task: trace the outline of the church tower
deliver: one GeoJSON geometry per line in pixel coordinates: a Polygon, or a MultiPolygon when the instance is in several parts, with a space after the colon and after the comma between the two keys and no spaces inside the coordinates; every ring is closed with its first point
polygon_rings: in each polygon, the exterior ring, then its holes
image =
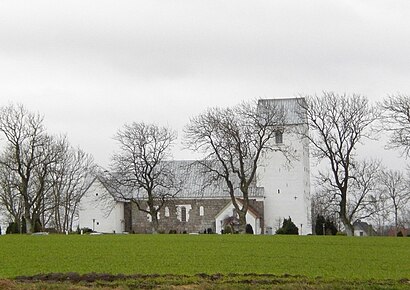
{"type": "Polygon", "coordinates": [[[271,151],[266,155],[259,168],[257,186],[264,187],[264,228],[266,234],[275,233],[276,230],[281,227],[284,219],[290,217],[295,224],[299,229],[299,234],[305,235],[312,233],[311,218],[310,183],[309,146],[308,140],[302,138],[297,134],[298,130],[308,130],[307,124],[300,110],[299,103],[305,100],[301,98],[292,98],[288,99],[264,99],[259,101],[259,105],[271,105],[276,108],[281,108],[284,112],[285,124],[283,132],[276,132],[274,147],[278,147],[288,152],[288,157],[285,157],[284,153],[279,151],[271,151]]]}

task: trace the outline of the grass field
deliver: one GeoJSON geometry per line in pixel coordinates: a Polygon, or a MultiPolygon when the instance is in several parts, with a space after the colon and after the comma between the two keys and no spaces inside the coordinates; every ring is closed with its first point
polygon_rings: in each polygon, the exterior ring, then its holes
{"type": "Polygon", "coordinates": [[[118,274],[155,274],[194,275],[199,273],[227,275],[231,273],[242,274],[248,273],[299,276],[310,278],[332,279],[356,281],[410,279],[410,238],[384,238],[378,237],[370,238],[306,236],[202,235],[103,235],[97,236],[81,235],[53,235],[45,236],[9,235],[0,237],[0,278],[14,278],[21,275],[33,275],[41,273],[74,272],[82,274],[92,272],[118,274]]]}

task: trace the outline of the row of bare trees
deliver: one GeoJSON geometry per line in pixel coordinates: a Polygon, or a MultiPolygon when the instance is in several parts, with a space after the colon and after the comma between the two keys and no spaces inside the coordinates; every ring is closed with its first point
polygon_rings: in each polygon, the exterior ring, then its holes
{"type": "Polygon", "coordinates": [[[1,135],[0,172],[0,206],[4,209],[9,220],[17,224],[17,230],[30,233],[43,230],[47,227],[54,228],[57,232],[71,231],[79,202],[81,197],[89,183],[91,175],[95,167],[91,156],[78,149],[73,148],[65,137],[55,137],[47,133],[43,123],[43,118],[40,114],[30,112],[21,105],[8,105],[0,108],[0,131],[1,135]]]}
{"type": "MultiPolygon", "coordinates": [[[[353,234],[352,221],[358,217],[369,217],[381,212],[373,200],[381,200],[380,195],[375,195],[376,181],[381,171],[379,162],[360,159],[357,155],[357,146],[373,136],[377,125],[383,124],[383,129],[391,133],[390,147],[402,149],[405,156],[410,154],[410,98],[406,96],[390,96],[381,103],[373,105],[365,97],[358,95],[342,95],[326,92],[319,96],[305,96],[299,99],[297,112],[301,120],[305,120],[310,130],[299,130],[294,132],[310,141],[312,156],[327,163],[327,170],[318,173],[321,186],[318,191],[327,201],[327,205],[334,207],[348,234],[353,234]]],[[[28,233],[35,230],[36,223],[53,225],[59,231],[70,230],[78,203],[94,167],[91,157],[80,150],[71,148],[65,138],[52,137],[45,132],[42,116],[28,112],[21,106],[1,107],[0,118],[0,130],[5,138],[0,160],[1,203],[17,223],[24,217],[28,233]]],[[[292,149],[285,146],[277,146],[274,141],[277,134],[294,128],[287,123],[286,110],[276,102],[252,102],[226,108],[211,108],[191,119],[184,131],[184,141],[186,148],[203,154],[203,158],[198,161],[210,183],[224,184],[238,213],[241,233],[246,231],[246,216],[249,206],[249,190],[256,180],[258,169],[262,163],[263,157],[271,151],[281,151],[290,161],[292,149]],[[241,204],[237,203],[238,191],[241,199],[241,204]]],[[[158,228],[158,213],[167,200],[174,198],[181,190],[183,180],[177,180],[172,163],[171,148],[176,139],[176,133],[168,128],[142,122],[126,125],[113,137],[119,142],[119,149],[112,158],[110,175],[120,197],[134,202],[140,210],[151,216],[154,233],[158,228]]],[[[406,181],[403,189],[393,189],[407,194],[409,186],[406,181]]],[[[393,204],[408,204],[404,198],[399,203],[393,199],[393,204]]],[[[395,211],[397,225],[399,205],[395,211]]],[[[385,195],[389,194],[386,188],[385,195]]]]}
{"type": "Polygon", "coordinates": [[[401,149],[405,158],[409,157],[410,147],[410,97],[402,95],[390,96],[378,104],[370,104],[367,98],[359,95],[341,95],[326,92],[320,96],[308,96],[301,106],[306,113],[310,130],[310,134],[303,135],[310,140],[313,156],[318,160],[324,160],[327,166],[325,170],[319,172],[316,185],[317,189],[314,201],[316,206],[330,215],[337,214],[347,234],[353,235],[353,222],[357,219],[374,219],[386,221],[388,217],[392,217],[396,232],[399,225],[399,214],[408,210],[408,202],[410,198],[410,182],[401,171],[394,171],[383,168],[379,160],[359,158],[357,152],[358,146],[368,139],[374,138],[383,130],[391,133],[387,148],[401,149]]]}

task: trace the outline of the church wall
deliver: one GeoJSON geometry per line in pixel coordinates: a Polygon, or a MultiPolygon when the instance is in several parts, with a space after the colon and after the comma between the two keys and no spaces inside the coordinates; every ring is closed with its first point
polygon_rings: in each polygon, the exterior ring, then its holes
{"type": "MultiPolygon", "coordinates": [[[[176,233],[202,233],[210,228],[214,234],[216,231],[215,219],[217,215],[231,200],[222,198],[217,199],[176,199],[167,203],[161,210],[159,214],[159,232],[169,233],[171,231],[176,231],[176,233]],[[186,221],[183,220],[182,215],[182,207],[186,207],[186,221]]],[[[137,233],[152,233],[152,228],[149,215],[146,213],[139,211],[135,204],[132,207],[132,232],[137,233]]],[[[260,210],[263,216],[263,203],[251,201],[251,204],[255,209],[260,210]]]]}

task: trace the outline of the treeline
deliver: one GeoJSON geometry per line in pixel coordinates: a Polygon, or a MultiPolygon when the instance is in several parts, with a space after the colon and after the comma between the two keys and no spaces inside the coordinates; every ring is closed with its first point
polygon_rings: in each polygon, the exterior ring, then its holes
{"type": "Polygon", "coordinates": [[[0,206],[11,222],[8,232],[33,232],[44,231],[46,226],[58,232],[71,231],[80,199],[92,177],[95,167],[92,156],[79,149],[71,146],[65,136],[54,136],[47,133],[43,123],[43,117],[39,114],[29,112],[21,105],[11,105],[0,108],[0,130],[2,134],[0,160],[0,206]]]}
{"type": "Polygon", "coordinates": [[[394,230],[393,234],[400,232],[402,228],[409,227],[410,221],[409,201],[410,197],[410,182],[409,173],[406,169],[400,170],[392,170],[383,165],[379,158],[361,158],[357,152],[358,145],[369,139],[376,140],[382,134],[389,136],[388,144],[385,144],[387,149],[397,149],[401,151],[403,158],[408,158],[410,151],[410,97],[405,95],[392,95],[377,103],[373,104],[365,97],[358,95],[341,95],[326,92],[319,96],[308,96],[301,106],[305,109],[310,132],[302,135],[310,140],[312,156],[317,160],[326,162],[326,169],[319,171],[315,177],[314,184],[315,193],[312,199],[313,220],[318,214],[331,220],[349,235],[354,233],[353,223],[357,220],[365,220],[374,224],[381,234],[386,234],[385,229],[392,226],[394,230]]]}
{"type": "MultiPolygon", "coordinates": [[[[184,129],[184,143],[186,148],[202,154],[203,158],[197,161],[210,184],[222,185],[228,190],[237,213],[241,232],[246,230],[246,216],[249,206],[249,192],[255,181],[264,156],[271,151],[281,152],[290,163],[297,159],[290,145],[277,144],[278,137],[282,144],[282,134],[296,134],[310,142],[310,151],[313,159],[324,162],[326,169],[315,175],[313,203],[313,219],[318,214],[335,221],[349,235],[353,235],[353,222],[358,219],[371,220],[379,226],[393,224],[396,230],[400,227],[408,226],[409,216],[410,182],[407,172],[385,168],[377,158],[369,159],[358,157],[357,147],[368,139],[377,138],[378,134],[388,134],[390,138],[387,148],[401,150],[404,159],[410,155],[410,97],[405,95],[392,95],[377,103],[372,103],[364,96],[325,92],[321,95],[303,96],[297,99],[297,107],[293,113],[276,102],[264,101],[243,103],[227,108],[211,108],[192,118],[184,129]],[[289,123],[291,119],[304,121],[301,126],[289,123]],[[243,204],[235,202],[239,192],[243,204]]],[[[95,173],[95,167],[92,157],[81,150],[72,147],[64,136],[52,136],[45,131],[42,115],[29,112],[22,106],[11,105],[0,108],[0,131],[2,135],[0,162],[0,205],[20,232],[23,227],[29,233],[50,227],[59,232],[71,231],[80,199],[95,173]]],[[[170,149],[176,139],[176,132],[172,129],[152,124],[134,122],[123,126],[114,137],[118,145],[118,150],[111,158],[110,171],[105,173],[118,197],[135,203],[139,209],[151,217],[153,232],[158,230],[158,213],[167,200],[175,198],[182,189],[183,181],[178,179],[172,166],[170,149]]]]}

